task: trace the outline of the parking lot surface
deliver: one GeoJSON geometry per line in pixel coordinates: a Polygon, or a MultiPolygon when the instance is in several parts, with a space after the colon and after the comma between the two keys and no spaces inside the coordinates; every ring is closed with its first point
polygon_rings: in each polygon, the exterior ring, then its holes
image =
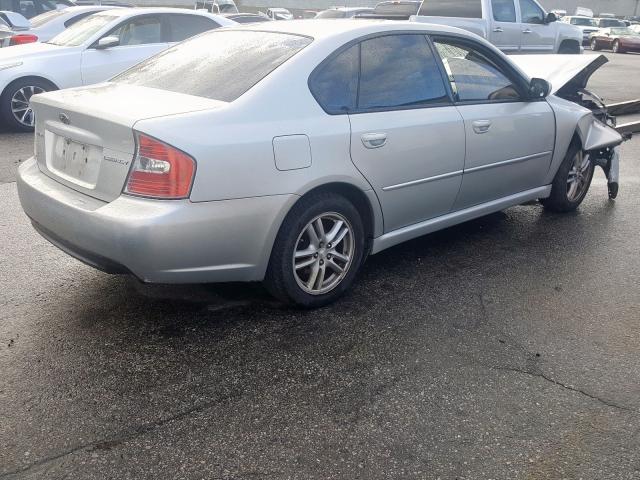
{"type": "MultiPolygon", "coordinates": [[[[177,286],[144,286],[131,279],[100,273],[65,255],[37,235],[20,209],[15,186],[15,168],[32,152],[31,135],[0,134],[0,479],[260,479],[264,478],[577,479],[640,479],[640,138],[622,146],[620,197],[608,201],[604,175],[597,170],[589,195],[575,214],[546,214],[538,204],[523,205],[400,245],[370,258],[353,290],[337,304],[314,311],[293,310],[271,300],[259,285],[177,286]]],[[[636,82],[640,55],[610,55],[611,62],[595,75],[590,87],[611,102],[640,97],[640,83],[636,82]]]]}

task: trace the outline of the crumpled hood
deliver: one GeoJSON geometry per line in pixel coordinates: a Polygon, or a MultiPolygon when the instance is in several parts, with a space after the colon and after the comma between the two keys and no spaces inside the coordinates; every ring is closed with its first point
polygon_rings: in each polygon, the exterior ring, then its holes
{"type": "Polygon", "coordinates": [[[510,60],[514,63],[527,75],[531,78],[535,77],[547,80],[551,85],[551,93],[554,94],[565,87],[577,90],[585,87],[591,75],[609,60],[603,55],[581,54],[583,55],[567,54],[569,55],[532,55],[510,56],[510,60]]]}

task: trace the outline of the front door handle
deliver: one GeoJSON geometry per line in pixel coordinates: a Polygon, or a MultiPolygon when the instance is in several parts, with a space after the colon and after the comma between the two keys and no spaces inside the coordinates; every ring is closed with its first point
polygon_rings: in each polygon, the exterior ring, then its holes
{"type": "Polygon", "coordinates": [[[382,147],[386,144],[387,138],[386,133],[366,133],[361,136],[361,139],[364,146],[369,149],[373,149],[382,147]]]}
{"type": "Polygon", "coordinates": [[[532,30],[527,28],[528,29],[522,30],[523,35],[524,34],[528,34],[532,33],[532,30]]]}
{"type": "Polygon", "coordinates": [[[501,33],[503,32],[503,28],[499,27],[495,27],[492,32],[501,33]]]}
{"type": "Polygon", "coordinates": [[[482,134],[488,132],[491,126],[491,122],[488,120],[479,120],[472,122],[473,129],[475,133],[480,134],[482,134]]]}

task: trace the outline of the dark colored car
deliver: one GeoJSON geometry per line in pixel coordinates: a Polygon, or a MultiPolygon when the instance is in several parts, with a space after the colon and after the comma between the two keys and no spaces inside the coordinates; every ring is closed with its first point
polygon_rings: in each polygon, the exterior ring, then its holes
{"type": "Polygon", "coordinates": [[[624,53],[632,51],[636,52],[640,52],[640,34],[636,32],[628,27],[614,27],[610,28],[604,28],[590,35],[590,40],[591,50],[609,49],[616,53],[624,53]]]}
{"type": "Polygon", "coordinates": [[[69,0],[0,0],[0,10],[5,11],[12,11],[20,14],[29,19],[45,12],[71,6],[75,6],[75,4],[69,0]]]}

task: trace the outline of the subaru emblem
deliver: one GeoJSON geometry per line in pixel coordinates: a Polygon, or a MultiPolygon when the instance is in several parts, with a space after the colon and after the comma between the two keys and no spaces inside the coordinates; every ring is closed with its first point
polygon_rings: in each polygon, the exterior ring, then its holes
{"type": "Polygon", "coordinates": [[[70,123],[70,120],[68,116],[64,113],[60,113],[59,116],[59,120],[63,123],[67,125],[71,124],[70,123]]]}

